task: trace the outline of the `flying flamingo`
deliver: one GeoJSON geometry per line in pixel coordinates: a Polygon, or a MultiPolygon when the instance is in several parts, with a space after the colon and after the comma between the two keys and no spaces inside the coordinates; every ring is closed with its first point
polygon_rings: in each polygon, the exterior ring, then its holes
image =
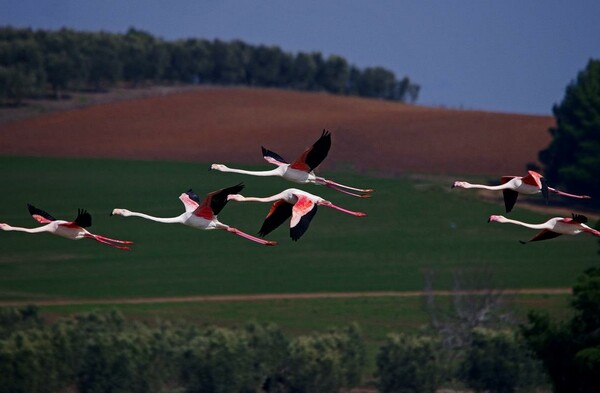
{"type": "Polygon", "coordinates": [[[46,212],[28,204],[28,208],[30,213],[35,220],[44,225],[36,228],[30,228],[14,227],[4,223],[0,223],[0,229],[7,231],[17,231],[29,233],[39,233],[46,232],[74,240],[78,240],[86,238],[95,240],[101,243],[123,250],[130,250],[129,246],[120,246],[116,244],[124,244],[129,245],[134,243],[130,241],[124,241],[109,238],[91,233],[84,228],[90,227],[92,223],[91,215],[85,210],[79,209],[77,217],[72,221],[58,220],[46,212]]]}
{"type": "Polygon", "coordinates": [[[266,149],[262,147],[263,158],[268,162],[272,164],[277,165],[276,169],[265,171],[252,171],[230,168],[221,164],[212,164],[210,169],[225,172],[230,172],[256,176],[280,176],[287,180],[300,184],[311,183],[325,186],[350,195],[363,198],[367,198],[373,190],[356,188],[340,184],[322,177],[317,177],[313,171],[326,157],[331,146],[331,135],[328,131],[323,130],[321,137],[309,148],[303,152],[300,157],[290,164],[278,154],[266,149]],[[361,192],[359,194],[350,191],[361,192]]]}
{"type": "Polygon", "coordinates": [[[125,209],[117,208],[112,211],[111,215],[118,215],[126,217],[135,216],[162,223],[175,223],[187,225],[198,229],[209,230],[217,229],[226,231],[263,245],[276,245],[278,242],[261,239],[250,235],[235,228],[229,226],[218,221],[217,216],[227,203],[227,195],[240,192],[244,187],[243,183],[238,185],[208,193],[201,203],[199,196],[191,190],[181,194],[179,198],[184,205],[186,211],[182,214],[178,216],[169,218],[163,218],[151,216],[143,213],[133,212],[125,209]]]}
{"type": "Polygon", "coordinates": [[[259,232],[260,237],[264,237],[291,217],[290,224],[290,237],[296,242],[307,230],[310,223],[317,211],[319,205],[330,207],[348,214],[360,217],[366,216],[365,213],[348,210],[340,207],[320,197],[294,188],[290,188],[272,196],[263,198],[257,197],[247,197],[237,194],[228,195],[227,199],[243,202],[255,201],[258,202],[274,202],[259,232]]]}
{"type": "Polygon", "coordinates": [[[545,179],[541,174],[530,170],[527,175],[522,177],[516,176],[505,176],[501,177],[502,185],[490,186],[478,184],[473,184],[463,181],[455,181],[452,188],[477,188],[491,190],[502,190],[506,211],[507,213],[511,211],[517,200],[519,193],[529,195],[541,193],[547,202],[549,192],[568,197],[582,199],[589,199],[590,197],[586,195],[576,195],[563,192],[547,186],[545,179]]]}
{"type": "MultiPolygon", "coordinates": [[[[530,224],[519,221],[509,219],[500,215],[491,215],[488,222],[510,223],[534,229],[543,229],[535,236],[528,242],[545,240],[554,238],[564,234],[567,235],[575,235],[584,232],[590,233],[596,236],[600,236],[600,232],[586,225],[587,219],[588,218],[583,215],[572,214],[572,218],[555,217],[541,224],[530,224]]],[[[527,242],[521,241],[522,245],[527,242]]]]}

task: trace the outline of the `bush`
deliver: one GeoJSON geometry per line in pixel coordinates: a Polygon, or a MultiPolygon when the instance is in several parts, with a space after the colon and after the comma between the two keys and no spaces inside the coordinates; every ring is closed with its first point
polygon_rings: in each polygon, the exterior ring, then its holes
{"type": "Polygon", "coordinates": [[[283,374],[279,379],[290,393],[319,393],[338,392],[340,388],[356,386],[360,383],[365,360],[365,350],[360,331],[355,324],[348,328],[327,333],[299,337],[291,341],[288,351],[288,356],[284,365],[283,374]]]}
{"type": "Polygon", "coordinates": [[[354,326],[321,334],[298,337],[290,342],[276,326],[251,323],[241,329],[212,328],[199,329],[191,325],[174,326],[163,322],[157,326],[128,322],[117,312],[101,313],[95,312],[60,320],[51,325],[43,324],[35,308],[13,309],[0,309],[0,393],[46,393],[76,390],[81,393],[159,392],[174,391],[224,393],[248,393],[261,391],[293,393],[298,392],[337,392],[339,388],[355,386],[360,383],[365,357],[364,344],[358,327],[354,326]]]}
{"type": "Polygon", "coordinates": [[[430,337],[416,337],[404,334],[390,334],[377,355],[377,372],[379,380],[378,384],[381,393],[434,393],[439,386],[443,373],[439,355],[443,349],[440,340],[430,337]]]}
{"type": "Polygon", "coordinates": [[[477,327],[473,332],[473,341],[468,349],[460,368],[461,379],[476,391],[485,391],[499,393],[506,393],[515,392],[517,388],[525,388],[540,385],[543,381],[540,363],[532,357],[521,338],[511,331],[496,331],[477,327]]]}

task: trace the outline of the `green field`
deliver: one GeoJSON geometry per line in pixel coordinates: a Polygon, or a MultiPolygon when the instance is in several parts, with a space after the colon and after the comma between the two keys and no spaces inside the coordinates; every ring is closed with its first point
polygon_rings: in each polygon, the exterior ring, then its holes
{"type": "MultiPolygon", "coordinates": [[[[93,216],[92,232],[110,237],[135,241],[134,250],[127,253],[89,240],[72,241],[47,234],[32,235],[14,232],[0,232],[0,301],[26,301],[87,298],[95,299],[231,294],[422,290],[424,269],[435,270],[435,289],[451,289],[453,271],[460,269],[467,272],[490,268],[495,274],[493,286],[509,288],[571,287],[582,270],[598,262],[598,243],[593,237],[584,235],[522,246],[517,240],[530,238],[536,232],[515,226],[486,223],[488,215],[502,213],[503,205],[479,201],[471,191],[450,189],[445,183],[327,173],[342,183],[377,189],[372,199],[358,199],[318,186],[300,186],[346,208],[368,212],[368,218],[357,218],[321,207],[308,232],[298,243],[290,240],[286,226],[275,231],[268,237],[281,243],[275,247],[265,247],[221,231],[201,231],[180,225],[165,225],[137,218],[109,217],[112,208],[121,207],[158,216],[176,216],[183,210],[178,194],[192,187],[199,195],[243,181],[247,185],[244,195],[267,196],[293,185],[280,179],[251,177],[208,171],[208,164],[140,161],[21,158],[0,158],[0,177],[3,186],[0,195],[0,222],[29,227],[38,225],[29,215],[25,203],[33,204],[59,218],[74,219],[78,208],[87,208],[93,216]]],[[[365,333],[372,360],[378,343],[391,331],[417,331],[429,321],[418,298],[361,298],[351,299],[278,300],[246,302],[182,303],[131,305],[44,306],[41,311],[50,318],[96,309],[117,309],[130,318],[152,321],[158,318],[237,327],[249,320],[276,323],[292,334],[359,322],[365,333]]],[[[267,204],[230,202],[219,216],[221,221],[251,233],[257,232],[269,208],[267,204]]],[[[524,316],[529,308],[548,309],[558,316],[565,315],[567,296],[520,296],[513,301],[518,315],[524,316]]],[[[511,216],[527,221],[543,221],[548,217],[517,207],[511,216]]]]}
{"type": "MultiPolygon", "coordinates": [[[[322,187],[308,186],[302,187],[347,208],[367,212],[369,217],[357,218],[321,206],[307,234],[298,242],[289,240],[287,228],[281,227],[268,237],[281,243],[275,247],[264,247],[221,231],[201,231],[180,225],[165,225],[136,218],[108,217],[113,207],[122,207],[159,216],[176,216],[183,210],[178,194],[192,187],[199,195],[243,181],[246,185],[245,195],[270,195],[292,185],[280,179],[252,177],[208,171],[208,164],[105,160],[0,158],[0,176],[4,190],[0,195],[0,220],[18,226],[36,226],[25,206],[30,202],[59,218],[74,219],[78,208],[87,208],[93,216],[92,232],[137,242],[131,252],[120,251],[89,240],[72,241],[48,234],[0,233],[0,299],[103,298],[170,296],[208,294],[279,293],[331,291],[417,290],[422,288],[422,270],[433,269],[437,272],[436,289],[450,288],[453,269],[475,269],[485,266],[495,271],[496,285],[511,288],[534,287],[570,287],[583,269],[598,262],[598,242],[590,236],[563,237],[555,240],[523,246],[516,240],[530,238],[536,232],[520,227],[486,223],[488,215],[502,212],[502,205],[481,202],[464,190],[452,190],[445,185],[412,182],[408,180],[342,175],[332,176],[341,182],[376,188],[372,199],[357,199],[322,187]]],[[[221,221],[251,233],[256,233],[269,208],[267,204],[230,202],[219,216],[221,221]]],[[[542,221],[548,216],[521,210],[518,206],[510,216],[527,221],[542,221]]]]}

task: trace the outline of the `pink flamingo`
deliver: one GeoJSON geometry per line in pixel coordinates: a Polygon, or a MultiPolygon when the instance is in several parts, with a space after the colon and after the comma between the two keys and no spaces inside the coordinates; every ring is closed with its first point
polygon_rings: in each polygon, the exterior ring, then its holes
{"type": "Polygon", "coordinates": [[[224,230],[257,243],[270,246],[278,244],[274,241],[270,241],[258,238],[222,223],[218,221],[217,216],[227,203],[227,195],[240,192],[244,187],[243,183],[238,185],[208,193],[201,203],[198,196],[191,189],[187,192],[181,194],[179,198],[184,205],[186,211],[182,214],[178,216],[169,218],[163,218],[151,216],[143,213],[133,212],[125,209],[117,208],[112,211],[111,215],[118,215],[126,217],[134,216],[162,223],[174,223],[183,224],[195,228],[205,230],[224,230]]]}
{"type": "MultiPolygon", "coordinates": [[[[533,229],[541,229],[542,231],[532,238],[529,242],[545,240],[554,238],[564,234],[567,235],[576,235],[583,232],[589,233],[600,237],[600,232],[586,225],[587,219],[588,218],[583,215],[572,214],[572,218],[555,217],[541,224],[530,224],[519,221],[509,219],[500,215],[491,215],[488,221],[489,222],[509,223],[522,226],[533,229]]],[[[527,242],[521,241],[522,245],[527,242]]]]}
{"type": "Polygon", "coordinates": [[[491,190],[502,190],[506,211],[507,213],[511,211],[517,200],[519,193],[529,195],[541,193],[547,202],[549,192],[568,197],[582,199],[589,199],[590,197],[586,195],[576,195],[563,192],[547,186],[545,179],[541,174],[530,170],[527,175],[523,177],[515,176],[505,176],[501,177],[501,185],[494,186],[490,186],[479,184],[473,184],[463,181],[455,181],[452,188],[475,188],[491,190]]]}
{"type": "Polygon", "coordinates": [[[230,168],[221,164],[212,164],[210,169],[225,172],[237,173],[255,176],[279,176],[285,179],[293,182],[302,184],[311,183],[325,186],[350,195],[363,198],[367,198],[373,190],[356,188],[340,184],[322,177],[317,177],[313,171],[326,157],[331,146],[331,134],[324,129],[321,137],[297,159],[291,165],[278,154],[266,149],[262,147],[263,158],[268,162],[272,164],[277,165],[276,169],[265,171],[252,171],[230,168]],[[362,194],[358,194],[350,191],[360,192],[362,194]]]}
{"type": "Polygon", "coordinates": [[[90,227],[92,223],[91,215],[87,211],[79,209],[77,217],[72,221],[58,220],[46,212],[28,204],[28,208],[30,213],[35,220],[44,225],[36,228],[30,228],[14,227],[4,223],[0,223],[0,229],[7,231],[17,231],[29,233],[38,233],[47,232],[73,240],[88,239],[92,239],[101,243],[123,250],[130,250],[129,246],[120,246],[116,244],[123,244],[130,245],[134,242],[113,239],[99,235],[93,234],[84,228],[90,227]]]}
{"type": "Polygon", "coordinates": [[[348,210],[340,207],[320,197],[294,188],[290,188],[272,196],[263,198],[257,197],[246,197],[236,194],[229,195],[226,199],[242,202],[256,201],[257,202],[274,202],[259,232],[260,237],[265,236],[278,227],[291,217],[290,224],[290,237],[296,242],[307,230],[310,223],[317,211],[317,206],[327,206],[351,215],[362,217],[366,216],[365,213],[348,210]]]}

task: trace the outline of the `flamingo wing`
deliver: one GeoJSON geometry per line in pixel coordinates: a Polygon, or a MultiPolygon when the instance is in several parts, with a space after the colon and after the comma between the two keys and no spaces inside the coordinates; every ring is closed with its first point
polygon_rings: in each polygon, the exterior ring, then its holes
{"type": "Polygon", "coordinates": [[[588,221],[587,217],[583,215],[577,214],[572,213],[572,220],[579,223],[584,224],[588,222],[588,221]]]}
{"type": "Polygon", "coordinates": [[[200,201],[198,195],[194,193],[192,189],[189,189],[187,192],[183,193],[179,196],[179,198],[184,205],[186,212],[191,212],[195,211],[198,207],[200,203],[200,201]]]}
{"type": "Polygon", "coordinates": [[[502,176],[501,179],[501,183],[504,184],[518,176],[502,176]]]}
{"type": "Polygon", "coordinates": [[[261,146],[263,157],[269,163],[277,165],[288,164],[286,160],[276,153],[269,150],[262,146],[261,146]]]}
{"type": "Polygon", "coordinates": [[[321,137],[296,160],[291,166],[292,168],[308,172],[313,170],[326,158],[331,146],[331,135],[327,130],[323,130],[321,137]]]}
{"type": "Polygon", "coordinates": [[[221,212],[221,211],[228,202],[227,196],[231,194],[238,194],[245,186],[241,183],[234,186],[222,189],[209,193],[195,210],[193,214],[208,219],[212,219],[221,212]]]}
{"type": "Polygon", "coordinates": [[[92,218],[90,213],[83,209],[78,209],[78,214],[76,218],[72,223],[83,228],[90,227],[92,224],[92,218]]]}
{"type": "Polygon", "coordinates": [[[292,210],[292,218],[290,222],[290,237],[296,242],[307,230],[311,221],[317,212],[317,205],[310,199],[303,196],[299,196],[297,201],[292,210]]]}
{"type": "Polygon", "coordinates": [[[540,180],[544,177],[540,174],[534,171],[529,170],[527,176],[522,177],[523,184],[524,183],[533,186],[537,187],[540,189],[544,188],[543,187],[542,180],[540,180]]]}
{"type": "Polygon", "coordinates": [[[549,189],[545,178],[541,177],[543,178],[540,178],[541,188],[542,195],[546,202],[546,204],[548,204],[549,196],[549,189]]]}
{"type": "Polygon", "coordinates": [[[505,205],[506,212],[508,213],[511,211],[515,204],[517,200],[519,193],[516,191],[508,189],[504,189],[503,192],[503,197],[505,205]]]}
{"type": "Polygon", "coordinates": [[[263,237],[265,236],[284,223],[288,218],[292,216],[293,205],[283,200],[277,200],[272,206],[259,231],[259,236],[263,237]]]}
{"type": "Polygon", "coordinates": [[[31,204],[27,204],[29,212],[35,220],[42,224],[47,224],[53,221],[56,221],[56,219],[48,213],[42,210],[37,208],[31,204]]]}
{"type": "MultiPolygon", "coordinates": [[[[528,242],[541,241],[555,238],[562,235],[560,233],[554,232],[547,229],[544,229],[531,239],[528,242]]],[[[522,244],[525,244],[526,242],[521,241],[522,244]]]]}

